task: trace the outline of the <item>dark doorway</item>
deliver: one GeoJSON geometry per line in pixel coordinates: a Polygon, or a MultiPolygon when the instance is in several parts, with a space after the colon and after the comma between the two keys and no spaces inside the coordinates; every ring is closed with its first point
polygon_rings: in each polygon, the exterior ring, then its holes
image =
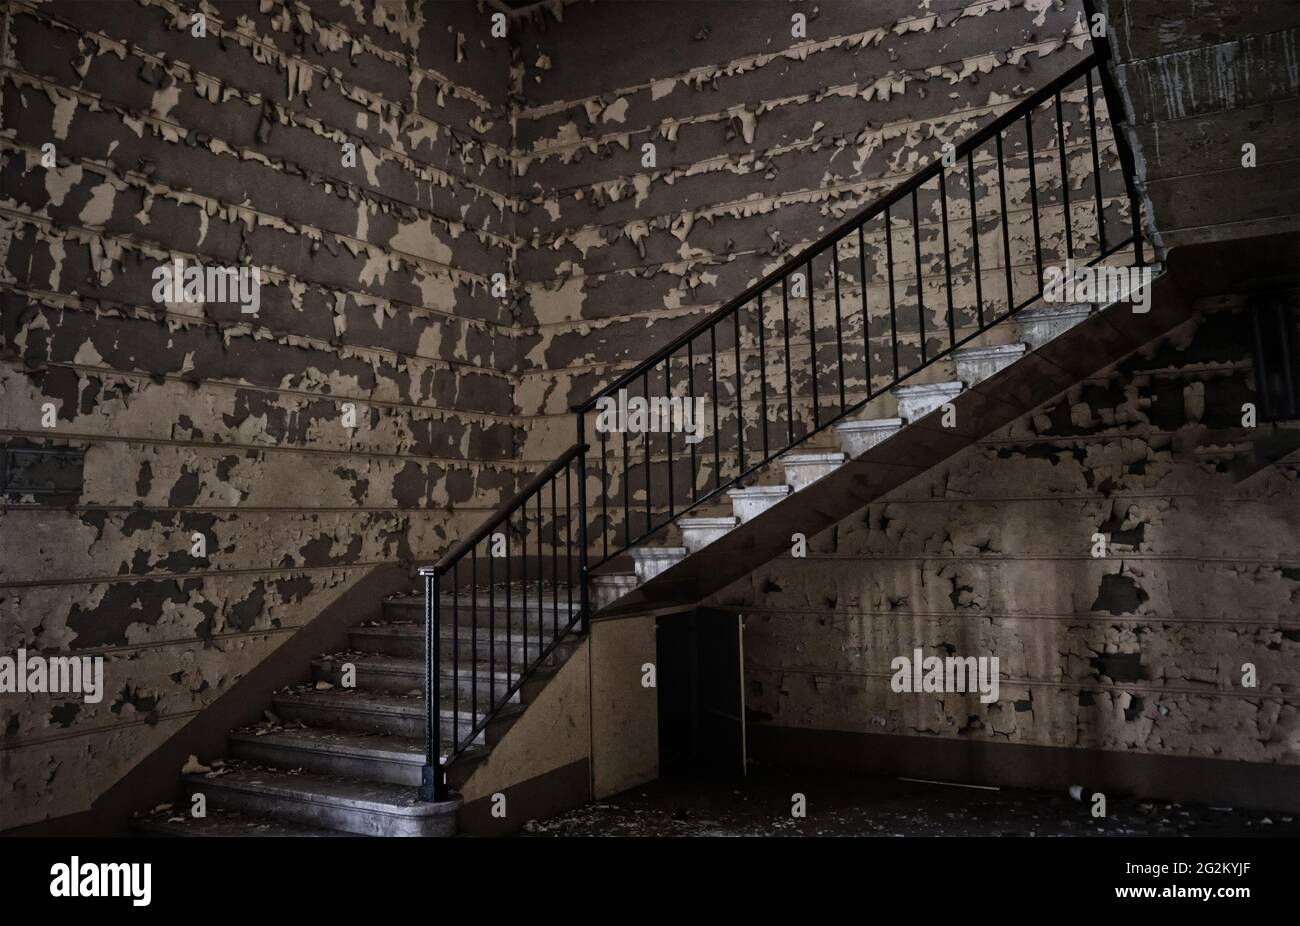
{"type": "Polygon", "coordinates": [[[1293,291],[1288,293],[1257,295],[1248,304],[1253,323],[1255,340],[1254,363],[1259,406],[1259,422],[1293,421],[1300,417],[1300,385],[1297,381],[1297,367],[1300,363],[1300,310],[1297,306],[1297,294],[1293,291]]]}
{"type": "Polygon", "coordinates": [[[661,618],[657,620],[656,659],[659,722],[660,776],[666,778],[737,778],[745,774],[745,739],[742,692],[742,629],[738,614],[704,609],[661,618]]]}

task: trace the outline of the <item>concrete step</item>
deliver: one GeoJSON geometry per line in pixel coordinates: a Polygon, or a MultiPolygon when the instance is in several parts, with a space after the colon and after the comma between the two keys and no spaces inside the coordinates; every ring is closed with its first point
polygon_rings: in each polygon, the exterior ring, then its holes
{"type": "Polygon", "coordinates": [[[780,457],[778,461],[784,469],[784,481],[793,491],[797,492],[841,466],[847,459],[846,454],[841,452],[819,452],[794,454],[780,457]]]}
{"type": "Polygon", "coordinates": [[[639,583],[635,574],[627,573],[619,574],[604,574],[592,576],[590,586],[591,608],[596,612],[634,590],[639,583]]]}
{"type": "Polygon", "coordinates": [[[846,420],[833,425],[841,446],[849,459],[855,459],[895,434],[905,425],[901,418],[846,420]]]}
{"type": "Polygon", "coordinates": [[[273,816],[276,820],[329,828],[366,836],[453,836],[459,800],[431,803],[419,802],[417,789],[406,785],[281,770],[232,763],[219,775],[184,775],[186,792],[205,794],[209,806],[233,810],[246,815],[273,816]]]}
{"type": "Polygon", "coordinates": [[[677,547],[643,547],[631,549],[630,554],[633,559],[636,577],[640,583],[645,582],[681,561],[689,554],[685,546],[677,547]]]}
{"type": "MultiPolygon", "coordinates": [[[[507,623],[514,629],[560,626],[567,624],[570,617],[579,611],[578,590],[574,587],[572,608],[568,603],[569,588],[563,585],[555,589],[543,586],[540,607],[536,583],[531,583],[525,590],[516,585],[510,589],[510,608],[506,609],[506,589],[497,587],[492,594],[481,588],[473,597],[466,591],[457,596],[442,593],[439,597],[439,614],[441,620],[449,620],[454,609],[459,623],[466,626],[473,622],[482,627],[493,626],[503,630],[507,623]]],[[[383,602],[383,620],[389,622],[409,622],[422,623],[424,619],[424,595],[392,596],[383,602]]]]}
{"type": "MultiPolygon", "coordinates": [[[[311,727],[421,739],[425,734],[425,702],[423,697],[348,691],[301,688],[278,693],[272,698],[272,710],[283,721],[300,723],[311,727]]],[[[459,740],[463,740],[483,717],[483,713],[471,714],[468,703],[462,703],[456,712],[448,702],[440,712],[440,733],[443,741],[450,743],[454,720],[459,740]]],[[[476,745],[486,741],[485,732],[481,731],[473,740],[476,745]]]]}
{"type": "MultiPolygon", "coordinates": [[[[490,636],[484,628],[479,630],[476,643],[468,627],[460,627],[456,642],[456,657],[466,663],[476,658],[487,662],[489,652],[493,653],[498,667],[506,668],[508,653],[512,670],[521,666],[526,648],[529,664],[535,661],[539,648],[549,643],[552,638],[547,627],[545,633],[539,634],[535,631],[525,634],[514,632],[508,634],[500,628],[490,636]]],[[[422,623],[393,622],[357,626],[349,631],[349,644],[352,651],[403,657],[423,659],[425,651],[424,628],[422,623]]],[[[444,626],[439,635],[440,656],[447,666],[451,662],[453,637],[450,626],[444,626]]]]}
{"type": "Polygon", "coordinates": [[[302,727],[277,727],[261,733],[257,728],[233,733],[228,737],[232,757],[263,766],[290,769],[300,768],[323,774],[387,782],[418,787],[425,759],[423,739],[371,734],[336,729],[302,727]]]}
{"type": "Polygon", "coordinates": [[[1087,303],[1079,304],[1061,304],[1022,309],[1014,315],[1021,339],[1031,350],[1037,350],[1084,320],[1095,310],[1095,306],[1087,303]]]}
{"type": "MultiPolygon", "coordinates": [[[[269,729],[249,728],[230,734],[231,753],[235,758],[270,767],[299,768],[323,774],[381,781],[419,787],[424,761],[424,748],[422,739],[321,728],[276,726],[269,729]]],[[[448,783],[458,789],[477,763],[491,752],[486,746],[471,746],[463,751],[447,768],[448,783]]]]}
{"type": "MultiPolygon", "coordinates": [[[[424,666],[422,658],[400,657],[352,652],[345,652],[320,657],[312,661],[312,679],[328,682],[339,688],[343,688],[343,667],[350,663],[355,667],[355,686],[358,690],[402,694],[421,689],[424,684],[424,666]]],[[[449,658],[440,669],[440,687],[443,697],[449,697],[456,691],[463,700],[475,695],[481,700],[494,693],[499,697],[519,676],[518,672],[506,673],[502,667],[496,667],[485,660],[475,663],[457,665],[453,673],[449,658]]]]}
{"type": "Polygon", "coordinates": [[[734,515],[742,525],[773,506],[790,494],[792,488],[788,485],[760,486],[730,490],[727,494],[732,501],[734,515]]]}
{"type": "Polygon", "coordinates": [[[683,545],[689,552],[693,552],[718,539],[736,526],[739,522],[732,516],[720,517],[685,517],[678,520],[677,525],[681,532],[683,545]]]}
{"type": "Polygon", "coordinates": [[[915,422],[940,406],[953,400],[962,392],[964,387],[961,382],[946,382],[942,383],[912,385],[895,387],[892,392],[898,403],[899,416],[907,423],[915,422]]]}
{"type": "Polygon", "coordinates": [[[134,818],[131,822],[131,830],[138,835],[154,837],[275,837],[286,838],[347,837],[355,835],[346,832],[295,823],[270,817],[251,816],[223,808],[209,807],[204,818],[189,817],[188,808],[179,808],[174,811],[154,813],[134,818]]]}
{"type": "Polygon", "coordinates": [[[961,348],[953,353],[958,379],[968,388],[988,378],[1023,357],[1027,349],[1025,343],[1016,343],[993,346],[961,348]]]}

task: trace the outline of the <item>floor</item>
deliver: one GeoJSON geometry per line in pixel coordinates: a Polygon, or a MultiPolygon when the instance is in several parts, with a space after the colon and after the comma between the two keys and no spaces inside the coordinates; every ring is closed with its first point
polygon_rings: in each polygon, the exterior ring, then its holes
{"type": "Polygon", "coordinates": [[[798,835],[959,836],[968,835],[1055,836],[1149,835],[1154,836],[1300,836],[1300,820],[1294,815],[1192,805],[1108,796],[1105,818],[1091,817],[1092,803],[1073,800],[1068,794],[1023,790],[988,790],[834,772],[757,768],[742,782],[654,782],[550,819],[526,823],[525,836],[701,836],[798,835]],[[792,816],[794,794],[805,795],[807,812],[803,819],[792,816]]]}

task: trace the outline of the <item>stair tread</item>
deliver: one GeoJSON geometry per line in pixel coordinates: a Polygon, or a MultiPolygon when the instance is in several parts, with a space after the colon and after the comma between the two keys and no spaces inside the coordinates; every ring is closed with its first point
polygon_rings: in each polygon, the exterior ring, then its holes
{"type": "Polygon", "coordinates": [[[263,743],[285,747],[385,759],[391,761],[409,761],[423,763],[424,745],[422,741],[411,738],[381,734],[371,734],[321,727],[285,727],[258,733],[257,728],[246,728],[230,733],[231,740],[263,743]]]}
{"type": "Polygon", "coordinates": [[[964,385],[958,380],[945,381],[929,383],[907,383],[894,386],[891,391],[896,392],[900,391],[909,393],[931,391],[946,391],[956,389],[964,389],[964,385]]]}
{"type": "MultiPolygon", "coordinates": [[[[423,659],[416,657],[408,657],[352,651],[344,651],[317,657],[312,661],[314,666],[323,667],[326,662],[341,663],[350,662],[359,667],[368,667],[374,670],[415,673],[423,677],[424,669],[423,659]]],[[[485,679],[490,675],[502,680],[519,678],[516,670],[508,673],[498,659],[495,669],[487,658],[472,662],[460,659],[454,673],[449,665],[441,665],[439,674],[445,678],[452,678],[458,675],[463,679],[476,673],[479,678],[485,679]]]]}
{"type": "MultiPolygon", "coordinates": [[[[351,628],[351,632],[363,634],[376,634],[407,637],[424,637],[424,626],[422,622],[409,622],[393,621],[361,625],[351,628]]],[[[547,633],[539,634],[532,630],[526,632],[513,627],[508,636],[513,641],[519,641],[525,636],[532,640],[539,637],[548,638],[553,634],[547,633]]],[[[492,635],[503,643],[507,640],[506,628],[502,627],[491,631],[492,635]]],[[[440,628],[439,640],[452,640],[451,626],[440,628]]],[[[487,629],[480,627],[477,635],[479,639],[486,639],[490,633],[487,629]]],[[[472,625],[465,623],[465,629],[459,635],[462,640],[470,639],[468,628],[472,625]]],[[[550,629],[543,626],[544,631],[550,629]]]]}
{"type": "MultiPolygon", "coordinates": [[[[577,611],[580,606],[576,598],[577,588],[574,586],[575,600],[570,607],[568,601],[568,586],[559,586],[557,594],[559,599],[558,609],[552,593],[552,587],[546,586],[543,590],[543,598],[541,609],[547,611],[556,610],[572,612],[577,611]]],[[[424,600],[423,593],[409,595],[391,596],[383,603],[388,606],[423,608],[424,600]]],[[[493,603],[499,608],[503,608],[505,601],[505,589],[497,589],[494,594],[489,595],[486,591],[479,591],[476,596],[481,605],[493,603]]],[[[445,592],[439,595],[439,601],[449,606],[458,599],[462,607],[467,607],[472,600],[467,592],[462,592],[458,597],[445,592]]],[[[516,587],[511,589],[511,610],[523,610],[523,589],[516,587]]],[[[530,585],[527,590],[528,594],[526,601],[528,611],[537,610],[536,585],[530,585]]]]}
{"type": "MultiPolygon", "coordinates": [[[[425,712],[423,690],[407,694],[397,694],[361,689],[320,689],[305,687],[278,692],[273,697],[273,702],[294,702],[325,709],[374,711],[423,717],[425,712]]],[[[486,716],[482,710],[471,714],[469,697],[461,696],[457,710],[444,706],[439,711],[443,719],[451,719],[455,713],[463,723],[472,717],[476,722],[486,716]]],[[[504,717],[522,709],[522,705],[512,703],[503,706],[495,713],[495,717],[504,717]]],[[[442,705],[452,704],[451,698],[443,696],[442,705]]],[[[486,698],[481,698],[479,707],[486,707],[486,698]]]]}
{"type": "Polygon", "coordinates": [[[434,813],[437,805],[420,802],[417,788],[374,780],[338,777],[311,772],[272,768],[233,761],[224,765],[219,774],[203,773],[184,775],[185,783],[198,790],[211,789],[249,792],[286,799],[295,799],[346,806],[356,810],[419,816],[434,813]]]}
{"type": "MultiPolygon", "coordinates": [[[[273,701],[294,701],[321,708],[363,710],[421,716],[425,713],[423,692],[406,695],[387,693],[362,689],[326,689],[302,688],[283,691],[274,695],[273,701]]],[[[463,718],[469,719],[468,699],[462,699],[461,710],[454,712],[463,718]]],[[[453,711],[444,707],[439,713],[445,718],[451,718],[453,711]]],[[[482,713],[473,714],[476,720],[482,717],[482,713]]]]}
{"type": "Polygon", "coordinates": [[[205,818],[194,818],[183,812],[161,812],[138,817],[131,821],[133,831],[148,835],[195,837],[343,837],[356,835],[336,830],[325,829],[268,817],[255,816],[221,808],[209,808],[205,818]]]}

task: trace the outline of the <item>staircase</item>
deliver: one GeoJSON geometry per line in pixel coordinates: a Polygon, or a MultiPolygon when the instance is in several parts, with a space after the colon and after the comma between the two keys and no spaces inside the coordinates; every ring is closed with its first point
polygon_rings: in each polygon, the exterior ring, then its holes
{"type": "Polygon", "coordinates": [[[310,684],[278,692],[261,723],[230,733],[228,760],[184,775],[187,800],[203,795],[208,816],[194,818],[189,803],[141,817],[135,824],[145,834],[444,835],[456,832],[457,792],[583,639],[592,617],[680,611],[789,550],[794,533],[812,535],[1168,329],[1184,316],[1177,289],[1155,269],[1150,313],[1135,314],[1128,300],[1044,304],[1044,266],[1145,265],[1132,154],[1103,116],[1117,111],[1102,48],[1002,115],[931,164],[574,408],[577,442],[434,565],[421,568],[423,592],[385,600],[382,621],[352,628],[348,650],[315,659],[310,684]],[[600,403],[629,392],[646,399],[706,400],[712,427],[697,445],[674,431],[634,433],[600,426],[600,403]]]}
{"type": "MultiPolygon", "coordinates": [[[[851,462],[864,463],[885,455],[872,451],[894,449],[888,442],[906,428],[929,417],[941,420],[944,407],[957,411],[959,398],[1081,323],[1103,307],[1085,303],[1025,309],[1001,326],[1018,334],[1018,340],[993,346],[975,346],[954,350],[942,368],[953,378],[928,383],[896,386],[888,391],[897,411],[890,417],[843,417],[832,425],[833,438],[823,438],[819,447],[784,452],[775,458],[774,475],[781,480],[728,489],[729,509],[714,507],[697,516],[677,519],[680,544],[660,546],[647,544],[631,548],[632,572],[606,572],[592,576],[592,602],[596,612],[640,611],[648,604],[644,592],[629,603],[629,593],[653,581],[656,586],[686,582],[695,572],[673,568],[704,557],[695,556],[742,525],[775,534],[780,546],[788,547],[792,530],[811,536],[808,519],[795,513],[805,511],[803,492],[851,462]],[[771,510],[784,503],[781,519],[771,510]]],[[[743,568],[708,568],[712,580],[707,587],[692,581],[688,595],[658,595],[659,604],[668,611],[700,599],[772,558],[767,550],[755,557],[738,550],[732,561],[743,564],[743,568]]],[[[940,421],[930,421],[930,427],[945,427],[940,421]]],[[[1127,304],[1115,307],[1126,312],[1127,304]]]]}
{"type": "MultiPolygon", "coordinates": [[[[262,722],[231,732],[227,759],[207,771],[193,771],[183,776],[187,803],[136,819],[135,829],[148,835],[313,835],[430,836],[454,834],[456,805],[452,802],[430,803],[417,799],[425,757],[424,598],[408,594],[383,601],[383,620],[354,627],[349,633],[350,650],[316,658],[311,665],[311,683],[277,692],[262,722]],[[208,803],[206,818],[192,818],[188,801],[201,793],[208,803]],[[353,686],[345,687],[345,674],[352,674],[353,686]]],[[[478,610],[479,623],[446,629],[439,682],[441,737],[449,743],[455,734],[472,742],[448,775],[455,788],[508,729],[572,649],[571,643],[552,647],[539,667],[536,657],[555,641],[554,627],[567,625],[570,611],[564,603],[557,612],[549,601],[513,606],[507,624],[499,608],[489,628],[486,604],[478,610]],[[483,705],[512,688],[505,705],[486,722],[483,705]],[[535,665],[526,684],[520,685],[519,665],[535,665]]],[[[443,601],[449,614],[453,605],[450,596],[443,601]]]]}

